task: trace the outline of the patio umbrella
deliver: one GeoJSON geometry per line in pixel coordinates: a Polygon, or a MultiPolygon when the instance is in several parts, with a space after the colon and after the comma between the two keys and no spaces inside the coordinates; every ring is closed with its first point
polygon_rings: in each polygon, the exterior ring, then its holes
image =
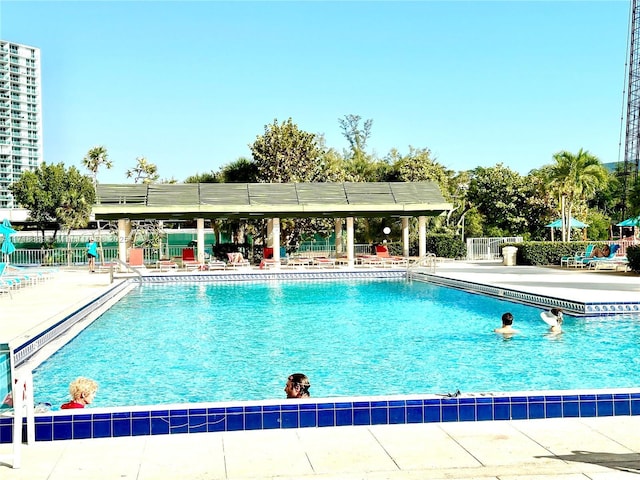
{"type": "MultiPolygon", "coordinates": [[[[554,241],[554,228],[562,228],[562,219],[558,219],[544,227],[551,228],[551,240],[554,241]]],[[[582,229],[588,227],[588,225],[572,217],[571,216],[570,223],[570,227],[573,228],[582,229]]]]}
{"type": "Polygon", "coordinates": [[[5,219],[0,226],[0,234],[2,234],[4,238],[0,251],[4,254],[6,262],[7,260],[7,256],[13,253],[16,249],[10,238],[10,235],[15,234],[16,230],[12,228],[10,223],[8,219],[5,219]]]}
{"type": "MultiPolygon", "coordinates": [[[[588,227],[588,224],[586,224],[572,217],[571,216],[570,223],[570,227],[573,228],[577,228],[579,229],[588,227]]],[[[562,219],[558,219],[553,222],[547,225],[546,226],[546,227],[553,228],[562,228],[562,219]]]]}
{"type": "Polygon", "coordinates": [[[617,224],[616,225],[616,226],[623,227],[629,227],[640,226],[640,215],[638,216],[629,218],[617,224]]]}

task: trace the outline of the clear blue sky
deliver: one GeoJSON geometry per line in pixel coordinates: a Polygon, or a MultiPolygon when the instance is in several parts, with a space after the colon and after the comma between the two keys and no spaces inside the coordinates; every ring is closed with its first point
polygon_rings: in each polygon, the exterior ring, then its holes
{"type": "Polygon", "coordinates": [[[39,47],[42,54],[44,161],[81,167],[81,158],[95,145],[105,145],[115,166],[98,174],[101,183],[128,182],[125,173],[140,155],[158,165],[160,176],[182,181],[189,175],[217,170],[240,157],[250,157],[249,146],[268,124],[291,117],[301,130],[324,134],[328,145],[340,151],[348,147],[337,120],[351,113],[374,121],[367,151],[383,158],[393,147],[406,154],[408,147],[429,148],[440,163],[455,171],[501,163],[524,174],[549,162],[556,151],[586,149],[606,163],[624,159],[619,147],[623,106],[630,1],[548,1],[278,2],[162,1],[116,2],[0,0],[0,39],[39,47]]]}

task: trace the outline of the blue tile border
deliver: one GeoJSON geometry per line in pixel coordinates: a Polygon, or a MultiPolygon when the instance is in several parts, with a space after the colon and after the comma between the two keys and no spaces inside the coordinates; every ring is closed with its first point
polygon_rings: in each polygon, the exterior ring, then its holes
{"type": "MultiPolygon", "coordinates": [[[[292,401],[276,404],[200,405],[196,409],[187,405],[159,410],[136,407],[134,412],[121,411],[92,413],[88,409],[80,412],[57,411],[35,416],[36,441],[44,441],[150,435],[185,434],[191,433],[323,427],[452,422],[471,422],[501,420],[623,416],[640,415],[640,391],[597,391],[592,393],[554,392],[523,394],[468,394],[458,397],[444,397],[429,395],[423,398],[355,399],[342,398],[300,402],[292,401]]],[[[13,417],[0,417],[0,443],[11,443],[13,417]]]]}

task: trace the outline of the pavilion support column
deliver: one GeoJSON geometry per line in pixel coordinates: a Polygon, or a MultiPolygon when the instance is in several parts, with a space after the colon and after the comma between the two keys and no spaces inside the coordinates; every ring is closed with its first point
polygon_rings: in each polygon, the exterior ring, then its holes
{"type": "Polygon", "coordinates": [[[401,221],[402,227],[402,236],[403,252],[403,256],[408,258],[409,254],[409,217],[402,217],[401,221]]]}
{"type": "MultiPolygon", "coordinates": [[[[118,257],[123,264],[127,264],[128,249],[131,243],[130,237],[131,229],[131,223],[129,219],[118,219],[118,257]]],[[[120,271],[126,271],[126,266],[125,268],[121,263],[120,267],[120,271]]]]}
{"type": "Polygon", "coordinates": [[[335,239],[335,245],[336,259],[343,255],[343,222],[342,218],[336,218],[334,223],[335,239]]]}
{"type": "Polygon", "coordinates": [[[266,247],[272,247],[273,245],[273,235],[274,219],[270,218],[271,219],[267,219],[267,230],[266,247]]]}
{"type": "Polygon", "coordinates": [[[418,216],[419,239],[419,257],[423,257],[426,256],[426,216],[418,216]]]}
{"type": "Polygon", "coordinates": [[[354,233],[354,217],[346,217],[347,241],[347,263],[349,268],[353,268],[355,265],[355,256],[354,233]]]}
{"type": "Polygon", "coordinates": [[[204,264],[204,255],[205,251],[204,236],[204,218],[196,218],[197,226],[197,259],[200,264],[204,264]]]}
{"type": "Polygon", "coordinates": [[[280,254],[280,219],[277,217],[270,220],[272,227],[272,236],[273,258],[275,265],[274,264],[275,269],[279,269],[281,261],[280,254]]]}

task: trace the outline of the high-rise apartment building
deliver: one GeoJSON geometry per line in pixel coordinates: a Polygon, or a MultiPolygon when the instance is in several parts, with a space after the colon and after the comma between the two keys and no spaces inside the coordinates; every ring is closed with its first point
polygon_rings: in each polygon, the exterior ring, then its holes
{"type": "Polygon", "coordinates": [[[0,209],[15,208],[12,196],[8,188],[24,171],[31,170],[38,166],[43,160],[42,129],[42,117],[41,108],[42,102],[40,49],[32,47],[0,40],[0,209]]]}

